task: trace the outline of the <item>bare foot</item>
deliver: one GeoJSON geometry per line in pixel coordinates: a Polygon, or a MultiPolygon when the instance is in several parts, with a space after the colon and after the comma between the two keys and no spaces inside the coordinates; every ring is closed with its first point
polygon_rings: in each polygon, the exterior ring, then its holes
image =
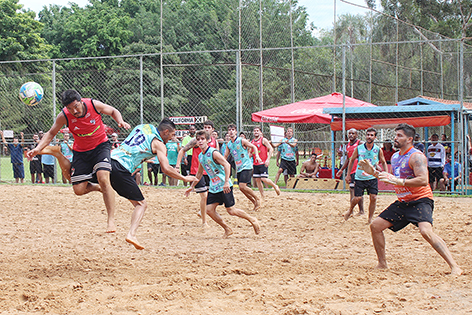
{"type": "Polygon", "coordinates": [[[452,267],[450,275],[453,276],[460,276],[462,273],[463,272],[462,269],[457,266],[453,267],[452,267]]]}
{"type": "Polygon", "coordinates": [[[127,240],[125,241],[133,245],[134,245],[135,248],[139,250],[143,250],[144,248],[143,246],[138,243],[140,242],[138,242],[136,237],[128,237],[124,240],[127,240]]]}
{"type": "Polygon", "coordinates": [[[274,188],[276,192],[277,195],[280,195],[281,192],[279,186],[277,185],[275,185],[274,188]]]}
{"type": "Polygon", "coordinates": [[[358,216],[362,216],[366,213],[362,212],[359,212],[355,215],[358,216]]]}
{"type": "Polygon", "coordinates": [[[202,222],[201,228],[202,227],[204,229],[208,228],[209,226],[206,222],[202,222]]]}
{"type": "Polygon", "coordinates": [[[346,222],[349,218],[350,218],[352,214],[352,210],[348,210],[344,215],[344,218],[346,222]]]}
{"type": "Polygon", "coordinates": [[[228,227],[229,228],[225,229],[225,233],[223,237],[226,238],[228,238],[231,234],[232,236],[233,232],[232,229],[228,227]]]}
{"type": "Polygon", "coordinates": [[[256,235],[258,235],[260,232],[260,225],[257,219],[253,219],[255,220],[251,222],[252,225],[254,229],[256,235]]]}
{"type": "Polygon", "coordinates": [[[260,210],[261,206],[261,201],[259,198],[255,200],[254,208],[253,211],[257,211],[260,210]]]}
{"type": "Polygon", "coordinates": [[[380,270],[384,270],[388,269],[388,266],[386,264],[382,264],[380,263],[374,268],[380,270]]]}
{"type": "Polygon", "coordinates": [[[108,224],[107,228],[106,233],[115,233],[116,231],[116,227],[114,223],[108,223],[108,224]]]}

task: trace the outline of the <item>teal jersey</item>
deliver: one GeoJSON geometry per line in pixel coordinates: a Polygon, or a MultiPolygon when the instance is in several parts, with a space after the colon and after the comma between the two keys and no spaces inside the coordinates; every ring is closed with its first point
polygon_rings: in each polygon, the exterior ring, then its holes
{"type": "MultiPolygon", "coordinates": [[[[379,155],[380,147],[374,144],[371,150],[366,149],[366,145],[364,142],[364,144],[357,146],[358,156],[358,161],[365,160],[369,160],[371,164],[375,167],[378,164],[379,160],[379,155]]],[[[367,180],[374,179],[377,178],[373,176],[366,173],[362,170],[360,170],[358,166],[355,173],[355,179],[358,180],[367,180]]]]}
{"type": "Polygon", "coordinates": [[[111,158],[117,161],[131,173],[135,171],[141,163],[155,156],[152,151],[152,141],[157,138],[162,143],[162,139],[158,131],[155,126],[148,124],[143,124],[135,127],[125,140],[121,143],[119,147],[111,151],[111,158]]]}
{"type": "Polygon", "coordinates": [[[252,170],[253,168],[253,164],[249,156],[248,151],[242,144],[242,138],[238,137],[233,141],[229,141],[227,145],[227,149],[229,149],[230,153],[233,157],[235,162],[237,171],[238,173],[244,170],[252,170]]]}
{"type": "MultiPolygon", "coordinates": [[[[298,151],[298,147],[292,147],[288,144],[284,142],[279,146],[281,154],[281,159],[283,159],[287,161],[295,161],[296,159],[296,152],[298,151]]],[[[285,141],[288,140],[288,142],[294,142],[296,139],[292,137],[292,138],[289,139],[285,138],[281,141],[285,141]]]]}
{"type": "MultiPolygon", "coordinates": [[[[209,192],[212,193],[217,193],[222,192],[225,180],[225,171],[223,166],[215,162],[213,158],[213,154],[215,151],[218,152],[215,148],[209,146],[205,153],[201,152],[198,156],[199,161],[202,166],[207,173],[210,179],[210,183],[209,192]]],[[[229,178],[229,182],[230,188],[233,184],[229,178]]]]}
{"type": "Polygon", "coordinates": [[[178,142],[169,142],[166,144],[167,152],[167,157],[170,165],[174,166],[177,164],[178,150],[178,142]]]}

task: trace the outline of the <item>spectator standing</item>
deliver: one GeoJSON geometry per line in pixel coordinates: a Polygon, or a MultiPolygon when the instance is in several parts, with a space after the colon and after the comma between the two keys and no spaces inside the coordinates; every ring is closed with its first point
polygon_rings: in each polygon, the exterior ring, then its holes
{"type": "Polygon", "coordinates": [[[13,170],[13,175],[15,179],[16,183],[24,183],[24,171],[23,156],[24,136],[23,132],[20,133],[21,139],[21,144],[17,136],[13,138],[13,143],[7,143],[7,142],[2,131],[0,131],[1,138],[3,143],[7,146],[10,152],[11,161],[13,170]]]}
{"type": "Polygon", "coordinates": [[[50,178],[52,183],[55,183],[54,178],[54,156],[46,154],[43,154],[41,159],[43,170],[43,177],[45,182],[48,183],[50,182],[50,178]]]}
{"type": "MultiPolygon", "coordinates": [[[[171,138],[171,140],[166,143],[167,152],[167,156],[169,163],[170,166],[174,168],[178,171],[179,167],[179,165],[177,165],[177,158],[180,148],[180,144],[175,135],[171,138]]],[[[177,184],[177,179],[175,179],[171,177],[169,177],[169,185],[172,186],[176,186],[177,184]]],[[[165,186],[166,184],[166,177],[167,177],[165,173],[162,173],[162,182],[165,186]]]]}
{"type": "MultiPolygon", "coordinates": [[[[33,184],[38,183],[42,183],[42,175],[43,169],[42,171],[41,155],[38,154],[33,157],[30,161],[30,169],[31,179],[33,184]]],[[[36,148],[40,140],[38,134],[34,134],[33,137],[33,143],[29,146],[28,151],[30,151],[36,148]]]]}
{"type": "Polygon", "coordinates": [[[111,138],[111,149],[113,149],[118,148],[120,144],[119,142],[117,133],[112,133],[111,138]]]}
{"type": "Polygon", "coordinates": [[[445,164],[446,156],[446,152],[444,146],[438,142],[439,138],[438,134],[433,134],[431,137],[431,143],[427,149],[428,168],[429,174],[429,182],[432,190],[435,190],[437,187],[441,178],[443,178],[443,169],[445,164]]]}

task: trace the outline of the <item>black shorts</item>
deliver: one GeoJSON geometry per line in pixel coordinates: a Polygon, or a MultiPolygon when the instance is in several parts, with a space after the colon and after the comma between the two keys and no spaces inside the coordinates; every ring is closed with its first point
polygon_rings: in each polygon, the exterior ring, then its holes
{"type": "Polygon", "coordinates": [[[71,164],[71,181],[73,185],[79,184],[86,181],[97,181],[96,172],[100,170],[111,171],[112,169],[111,165],[110,150],[110,143],[111,142],[107,141],[100,144],[94,149],[88,151],[82,152],[73,151],[73,160],[71,164]]]}
{"type": "Polygon", "coordinates": [[[160,172],[160,164],[148,163],[147,164],[148,171],[150,171],[156,175],[160,172]]]}
{"type": "Polygon", "coordinates": [[[181,173],[183,176],[188,176],[190,173],[190,169],[189,165],[186,165],[183,163],[180,165],[181,173]]]}
{"type": "MultiPolygon", "coordinates": [[[[287,175],[292,175],[296,174],[296,162],[294,161],[289,161],[282,159],[281,158],[280,168],[285,171],[285,169],[287,171],[287,175]]],[[[284,176],[285,174],[285,172],[284,171],[284,176]]]]}
{"type": "Polygon", "coordinates": [[[40,174],[43,172],[42,168],[42,164],[40,159],[38,160],[34,160],[30,161],[30,173],[33,174],[37,173],[40,174]]]}
{"type": "Polygon", "coordinates": [[[350,176],[350,180],[349,185],[350,189],[354,189],[355,187],[355,181],[356,183],[355,177],[355,173],[351,173],[350,176]]]}
{"type": "Polygon", "coordinates": [[[261,165],[254,165],[253,168],[253,177],[256,178],[268,178],[269,176],[268,171],[268,167],[267,167],[263,164],[261,165]]]}
{"type": "Polygon", "coordinates": [[[429,183],[431,184],[437,181],[438,183],[440,179],[443,178],[443,167],[428,167],[429,175],[429,183]]]}
{"type": "Polygon", "coordinates": [[[408,202],[402,202],[397,200],[393,203],[378,216],[384,219],[393,224],[390,228],[394,232],[398,231],[402,229],[411,223],[417,226],[419,222],[428,222],[432,224],[433,220],[432,216],[434,207],[434,200],[427,198],[422,198],[417,200],[408,202]]]}
{"type": "Polygon", "coordinates": [[[378,193],[378,181],[375,177],[375,179],[365,180],[355,180],[354,193],[355,197],[360,197],[364,195],[364,190],[366,190],[368,194],[373,194],[377,195],[378,193]]]}
{"type": "Polygon", "coordinates": [[[207,205],[215,204],[216,203],[219,205],[225,204],[223,205],[227,208],[229,208],[235,205],[235,202],[233,192],[233,188],[231,185],[231,190],[229,193],[225,193],[222,191],[218,193],[213,193],[209,192],[207,200],[207,205]]]}
{"type": "Polygon", "coordinates": [[[252,170],[243,170],[237,173],[237,177],[238,183],[244,183],[248,184],[251,183],[252,179],[252,170]]]}
{"type": "Polygon", "coordinates": [[[198,193],[203,193],[208,191],[209,189],[210,180],[208,175],[202,175],[202,177],[199,182],[195,185],[195,192],[198,193]]]}
{"type": "Polygon", "coordinates": [[[127,169],[122,166],[119,162],[115,160],[111,160],[112,170],[110,174],[110,181],[113,188],[119,195],[129,200],[138,201],[144,200],[144,197],[135,179],[127,169]]]}
{"type": "Polygon", "coordinates": [[[51,165],[43,164],[43,175],[46,179],[46,177],[50,178],[54,178],[54,165],[51,165]]]}

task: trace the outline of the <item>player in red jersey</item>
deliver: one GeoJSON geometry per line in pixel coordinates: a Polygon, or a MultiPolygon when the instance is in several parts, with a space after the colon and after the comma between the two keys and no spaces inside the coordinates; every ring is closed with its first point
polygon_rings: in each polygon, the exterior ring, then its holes
{"type": "Polygon", "coordinates": [[[267,139],[263,137],[262,131],[260,127],[256,127],[253,129],[254,139],[250,142],[257,147],[259,155],[262,161],[258,162],[253,158],[253,175],[262,198],[264,198],[264,191],[263,187],[262,182],[274,188],[277,194],[280,195],[280,191],[279,186],[274,183],[269,177],[268,170],[270,159],[273,154],[273,147],[267,139]]]}
{"type": "MultiPolygon", "coordinates": [[[[27,153],[27,157],[31,159],[45,148],[65,124],[74,137],[73,152],[73,159],[70,172],[75,195],[83,195],[93,191],[102,191],[104,201],[108,216],[106,233],[116,232],[116,226],[114,221],[115,205],[114,192],[110,182],[111,161],[110,154],[110,145],[101,116],[103,114],[111,116],[119,126],[129,130],[130,125],[124,121],[120,112],[115,108],[99,101],[88,98],[82,98],[76,90],[67,90],[62,93],[63,110],[58,114],[52,127],[43,137],[36,148],[27,153]],[[98,181],[98,184],[91,183],[98,181]]],[[[67,169],[62,171],[67,173],[67,169]]]]}

